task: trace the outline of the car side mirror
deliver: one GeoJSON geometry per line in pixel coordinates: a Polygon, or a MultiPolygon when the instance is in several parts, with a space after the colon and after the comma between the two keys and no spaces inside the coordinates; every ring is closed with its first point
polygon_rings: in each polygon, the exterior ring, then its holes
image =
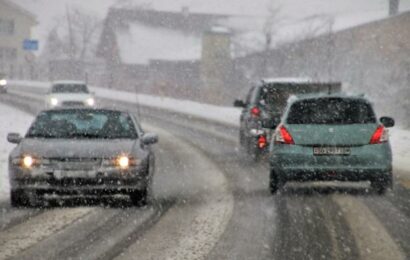
{"type": "Polygon", "coordinates": [[[275,119],[270,118],[268,119],[263,119],[262,122],[262,127],[265,128],[271,129],[275,129],[280,122],[279,118],[273,118],[275,119]]]}
{"type": "Polygon", "coordinates": [[[7,141],[14,144],[19,144],[22,140],[23,139],[21,135],[18,133],[9,133],[7,136],[7,141]]]}
{"type": "Polygon", "coordinates": [[[386,128],[394,127],[395,123],[395,120],[393,118],[389,117],[382,117],[381,116],[380,121],[386,128]]]}
{"type": "Polygon", "coordinates": [[[144,145],[151,145],[157,143],[159,139],[157,134],[151,133],[147,133],[142,136],[141,141],[144,145]]]}
{"type": "Polygon", "coordinates": [[[241,100],[235,100],[234,103],[234,107],[238,107],[245,108],[246,106],[245,102],[244,102],[241,100]]]}

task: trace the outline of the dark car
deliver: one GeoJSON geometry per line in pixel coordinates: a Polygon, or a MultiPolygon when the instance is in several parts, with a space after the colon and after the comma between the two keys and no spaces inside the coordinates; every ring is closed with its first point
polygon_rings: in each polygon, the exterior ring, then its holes
{"type": "Polygon", "coordinates": [[[9,177],[11,189],[11,206],[23,206],[40,204],[47,195],[79,196],[83,197],[122,194],[129,195],[133,203],[140,205],[146,203],[150,191],[155,159],[151,146],[158,141],[157,135],[144,132],[134,116],[128,112],[108,109],[67,108],[61,109],[47,110],[39,113],[23,139],[19,134],[12,133],[8,135],[8,142],[19,144],[12,151],[9,157],[9,177]]]}
{"type": "Polygon", "coordinates": [[[261,156],[267,152],[268,142],[267,137],[270,136],[271,130],[266,128],[262,127],[263,120],[268,119],[273,120],[274,124],[272,128],[276,127],[286,106],[288,98],[292,95],[322,92],[332,93],[341,91],[341,83],[337,82],[333,83],[329,82],[315,82],[309,79],[299,78],[275,78],[262,80],[253,86],[248,93],[245,101],[239,100],[235,101],[234,106],[243,108],[240,118],[240,133],[239,138],[240,144],[244,151],[256,162],[261,156]]]}

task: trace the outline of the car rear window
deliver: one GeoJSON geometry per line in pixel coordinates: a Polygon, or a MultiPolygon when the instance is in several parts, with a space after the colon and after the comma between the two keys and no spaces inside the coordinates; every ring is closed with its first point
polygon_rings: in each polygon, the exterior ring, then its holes
{"type": "Polygon", "coordinates": [[[317,99],[304,100],[296,102],[290,107],[286,122],[289,124],[361,124],[376,123],[376,118],[373,110],[370,104],[363,100],[336,98],[323,98],[317,99]]]}
{"type": "Polygon", "coordinates": [[[57,85],[53,85],[51,93],[89,93],[87,86],[83,84],[55,84],[57,85]]]}

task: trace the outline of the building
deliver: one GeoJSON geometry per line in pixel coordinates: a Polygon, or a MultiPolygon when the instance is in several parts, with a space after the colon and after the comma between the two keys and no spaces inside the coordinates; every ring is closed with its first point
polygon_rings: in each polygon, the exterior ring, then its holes
{"type": "Polygon", "coordinates": [[[256,53],[242,58],[237,61],[243,71],[260,71],[262,57],[267,57],[269,74],[273,76],[294,76],[309,77],[320,80],[343,81],[345,90],[357,93],[364,93],[374,101],[379,112],[395,115],[401,125],[410,126],[410,10],[399,14],[351,28],[346,29],[333,33],[329,33],[292,43],[284,44],[267,52],[256,53]]]}
{"type": "Polygon", "coordinates": [[[23,50],[23,43],[25,39],[31,39],[31,28],[37,24],[35,16],[26,10],[8,0],[0,0],[0,71],[7,74],[11,78],[24,78],[29,77],[32,72],[34,56],[31,52],[23,50]]]}
{"type": "Polygon", "coordinates": [[[181,12],[173,12],[139,9],[111,8],[106,18],[97,54],[105,60],[107,71],[104,81],[110,87],[117,87],[147,93],[206,101],[220,104],[224,102],[225,93],[223,93],[224,86],[229,85],[232,77],[232,55],[231,34],[222,25],[230,18],[225,15],[220,15],[200,13],[190,13],[187,8],[182,8],[181,12]]]}

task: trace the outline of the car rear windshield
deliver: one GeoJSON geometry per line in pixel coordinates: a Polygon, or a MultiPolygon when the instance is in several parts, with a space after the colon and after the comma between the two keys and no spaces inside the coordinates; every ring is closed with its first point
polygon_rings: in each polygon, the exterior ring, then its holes
{"type": "Polygon", "coordinates": [[[276,83],[264,85],[261,89],[259,96],[259,105],[269,112],[275,112],[281,114],[285,108],[287,104],[287,100],[291,95],[306,94],[310,93],[327,92],[336,92],[340,90],[340,85],[336,84],[328,83],[330,84],[322,83],[294,83],[291,82],[287,83],[276,83]]]}
{"type": "Polygon", "coordinates": [[[376,118],[373,110],[370,104],[362,100],[335,98],[322,98],[320,99],[316,99],[304,100],[296,102],[292,105],[288,114],[286,122],[289,124],[359,124],[376,123],[376,118]]]}
{"type": "Polygon", "coordinates": [[[55,84],[57,85],[53,85],[51,93],[89,93],[87,86],[83,84],[55,84]]]}
{"type": "Polygon", "coordinates": [[[137,138],[137,133],[133,122],[128,113],[118,111],[104,110],[57,110],[55,111],[46,111],[39,114],[30,128],[26,136],[28,138],[75,138],[94,139],[98,138],[105,139],[132,139],[137,138]]]}

